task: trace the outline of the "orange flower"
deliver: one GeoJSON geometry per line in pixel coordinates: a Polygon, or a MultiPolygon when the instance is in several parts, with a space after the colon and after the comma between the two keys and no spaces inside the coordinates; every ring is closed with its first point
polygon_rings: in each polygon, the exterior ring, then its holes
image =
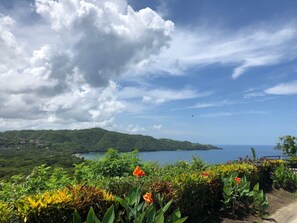
{"type": "Polygon", "coordinates": [[[134,170],[133,173],[133,175],[137,177],[141,177],[145,175],[145,172],[143,170],[142,171],[138,165],[134,170]]]}
{"type": "Polygon", "coordinates": [[[209,175],[210,174],[204,171],[200,174],[204,177],[208,177],[209,175]]]}
{"type": "Polygon", "coordinates": [[[148,192],[147,191],[145,195],[143,195],[143,199],[147,202],[149,203],[153,203],[153,200],[151,196],[152,196],[152,194],[148,192]]]}
{"type": "Polygon", "coordinates": [[[238,185],[239,183],[240,185],[241,179],[242,178],[236,177],[235,177],[234,179],[238,185]]]}

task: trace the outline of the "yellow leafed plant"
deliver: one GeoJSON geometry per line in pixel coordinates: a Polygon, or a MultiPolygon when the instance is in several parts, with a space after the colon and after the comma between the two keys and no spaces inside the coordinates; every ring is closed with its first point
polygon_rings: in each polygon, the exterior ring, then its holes
{"type": "Polygon", "coordinates": [[[0,201],[0,222],[2,223],[6,222],[10,222],[12,221],[13,213],[13,208],[10,204],[0,201]]]}
{"type": "Polygon", "coordinates": [[[27,196],[19,200],[16,205],[17,207],[18,212],[25,223],[29,219],[33,217],[36,219],[49,209],[58,208],[65,206],[72,200],[72,195],[69,190],[65,188],[66,189],[51,191],[47,191],[42,194],[32,195],[27,196]]]}

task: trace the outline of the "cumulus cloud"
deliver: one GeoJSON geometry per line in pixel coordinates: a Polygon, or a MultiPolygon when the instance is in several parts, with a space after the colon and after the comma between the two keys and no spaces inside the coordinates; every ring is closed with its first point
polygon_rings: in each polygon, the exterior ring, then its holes
{"type": "Polygon", "coordinates": [[[84,75],[87,82],[94,86],[105,86],[109,80],[115,78],[128,69],[153,55],[159,54],[160,50],[168,45],[170,38],[170,34],[173,29],[173,23],[169,21],[165,21],[155,12],[148,8],[143,9],[137,12],[132,9],[124,0],[110,1],[86,1],[70,0],[60,1],[36,0],[36,11],[48,20],[53,30],[57,31],[64,44],[65,38],[69,39],[69,34],[71,38],[67,44],[71,49],[70,55],[73,65],[77,67],[84,75]]]}
{"type": "Polygon", "coordinates": [[[4,16],[0,14],[0,74],[9,73],[11,73],[13,69],[18,69],[22,68],[27,61],[24,59],[26,56],[25,52],[23,50],[22,46],[20,46],[15,37],[13,33],[12,33],[15,25],[15,21],[11,18],[8,16],[4,16]]]}
{"type": "MultiPolygon", "coordinates": [[[[116,81],[120,75],[153,55],[158,55],[162,49],[168,47],[171,33],[174,27],[172,22],[163,20],[156,12],[148,8],[138,11],[134,11],[125,0],[100,1],[76,0],[54,1],[42,0],[36,0],[34,5],[36,12],[43,19],[39,20],[44,22],[41,34],[37,49],[34,44],[25,47],[30,41],[30,29],[18,28],[18,24],[9,16],[0,15],[0,81],[1,85],[0,94],[0,115],[1,123],[11,122],[11,129],[21,126],[25,128],[58,127],[101,126],[105,127],[112,125],[114,116],[125,108],[124,104],[117,99],[118,87],[116,81]],[[54,39],[49,41],[47,34],[54,39]],[[46,25],[48,33],[44,32],[46,25]]],[[[3,124],[0,129],[4,129],[3,124]]]]}
{"type": "Polygon", "coordinates": [[[143,127],[141,127],[137,125],[130,124],[126,129],[127,132],[130,133],[134,134],[137,133],[144,132],[147,130],[143,127]]]}
{"type": "Polygon", "coordinates": [[[159,125],[155,125],[154,124],[153,129],[158,130],[159,130],[163,127],[162,126],[161,124],[157,124],[159,125]]]}
{"type": "Polygon", "coordinates": [[[297,94],[297,80],[294,81],[289,83],[282,83],[270,88],[266,89],[265,92],[266,94],[281,95],[290,95],[297,94]]]}

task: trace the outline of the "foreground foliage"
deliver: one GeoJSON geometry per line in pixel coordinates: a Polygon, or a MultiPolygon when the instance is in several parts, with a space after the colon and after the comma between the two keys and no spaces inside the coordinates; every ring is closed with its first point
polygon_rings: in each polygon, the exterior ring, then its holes
{"type": "Polygon", "coordinates": [[[168,164],[164,166],[152,162],[142,163],[139,159],[136,152],[121,154],[114,150],[109,150],[104,158],[96,161],[90,161],[75,165],[73,174],[70,174],[62,168],[51,167],[44,165],[37,167],[27,176],[18,175],[13,177],[8,181],[0,181],[0,222],[100,222],[99,218],[104,222],[183,222],[187,215],[187,222],[197,222],[204,221],[219,213],[219,216],[230,216],[236,218],[249,214],[256,214],[263,216],[268,204],[264,191],[269,190],[272,186],[287,189],[292,191],[296,190],[297,180],[296,175],[286,168],[284,161],[273,160],[260,162],[255,158],[253,162],[243,160],[219,165],[208,165],[195,156],[191,163],[181,161],[174,164],[168,164]]]}

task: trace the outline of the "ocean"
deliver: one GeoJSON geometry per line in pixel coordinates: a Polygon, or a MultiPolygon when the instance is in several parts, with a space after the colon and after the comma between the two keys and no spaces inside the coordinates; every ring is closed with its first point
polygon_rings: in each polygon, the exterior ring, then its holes
{"type": "MultiPolygon", "coordinates": [[[[142,161],[156,161],[161,164],[170,163],[174,163],[180,160],[190,161],[194,155],[201,158],[205,162],[212,164],[224,163],[230,161],[238,159],[239,157],[243,157],[243,158],[247,156],[252,157],[251,147],[255,148],[256,154],[258,158],[265,156],[278,156],[282,153],[278,150],[274,149],[275,146],[271,145],[215,145],[223,150],[189,150],[167,151],[139,152],[139,156],[142,161]]],[[[78,156],[83,157],[88,160],[93,160],[103,155],[105,153],[99,153],[94,152],[90,153],[82,153],[78,156]]]]}

